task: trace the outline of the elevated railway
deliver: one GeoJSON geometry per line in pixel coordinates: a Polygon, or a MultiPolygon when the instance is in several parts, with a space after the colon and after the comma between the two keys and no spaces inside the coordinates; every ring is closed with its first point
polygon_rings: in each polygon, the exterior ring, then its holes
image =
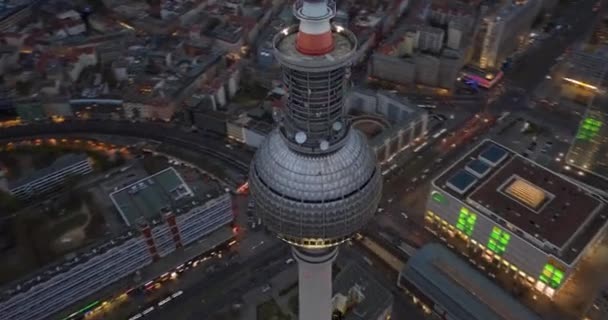
{"type": "Polygon", "coordinates": [[[201,134],[197,135],[183,131],[171,125],[162,123],[150,123],[122,121],[67,121],[60,123],[41,123],[3,128],[0,132],[0,140],[7,141],[26,138],[41,138],[52,136],[87,134],[97,134],[136,137],[147,140],[152,140],[176,146],[201,153],[219,160],[243,174],[247,174],[252,154],[246,151],[240,152],[226,148],[222,141],[201,134]]]}

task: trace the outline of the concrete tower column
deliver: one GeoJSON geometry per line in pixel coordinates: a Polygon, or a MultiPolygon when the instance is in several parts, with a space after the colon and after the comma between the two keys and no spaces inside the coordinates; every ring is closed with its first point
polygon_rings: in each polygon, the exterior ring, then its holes
{"type": "Polygon", "coordinates": [[[278,122],[278,128],[269,133],[258,149],[251,166],[249,178],[251,193],[256,203],[256,215],[260,216],[268,229],[293,246],[292,253],[298,264],[299,296],[299,320],[330,320],[332,316],[332,264],[337,254],[337,247],[348,239],[375,214],[381,196],[382,180],[376,157],[362,133],[351,127],[345,118],[344,101],[349,75],[349,68],[357,51],[357,38],[350,30],[329,24],[335,13],[335,2],[326,0],[294,0],[294,14],[301,24],[283,29],[273,38],[274,56],[281,65],[287,95],[283,115],[278,122]]]}
{"type": "Polygon", "coordinates": [[[292,252],[298,264],[299,302],[299,320],[330,320],[332,312],[332,266],[337,256],[338,251],[336,247],[325,249],[306,249],[293,247],[292,252]]]}

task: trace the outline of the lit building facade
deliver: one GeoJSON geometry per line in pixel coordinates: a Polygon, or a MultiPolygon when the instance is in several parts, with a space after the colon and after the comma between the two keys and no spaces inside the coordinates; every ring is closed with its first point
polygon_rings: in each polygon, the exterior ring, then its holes
{"type": "Polygon", "coordinates": [[[566,98],[585,104],[589,104],[593,98],[606,88],[608,84],[608,47],[603,46],[591,51],[584,49],[577,49],[569,53],[561,68],[564,69],[558,73],[562,75],[560,78],[560,96],[566,98]]]}
{"type": "Polygon", "coordinates": [[[350,91],[345,103],[345,107],[349,114],[360,114],[352,119],[353,124],[356,128],[360,123],[364,123],[369,121],[383,124],[384,130],[376,136],[370,138],[370,144],[376,155],[378,162],[382,165],[398,153],[407,149],[416,141],[424,137],[428,132],[429,117],[428,112],[420,108],[405,98],[389,92],[383,91],[376,91],[359,88],[356,88],[350,91]]]}
{"type": "Polygon", "coordinates": [[[43,319],[61,310],[67,306],[133,273],[143,267],[150,264],[153,260],[147,249],[144,238],[135,233],[130,232],[98,246],[59,265],[44,270],[24,281],[3,292],[0,302],[0,313],[3,319],[43,319]]]}
{"type": "Polygon", "coordinates": [[[201,238],[223,227],[227,227],[233,218],[231,194],[224,193],[205,202],[189,198],[188,204],[175,207],[149,222],[140,218],[137,224],[138,230],[133,230],[81,252],[61,263],[52,265],[6,287],[0,294],[0,313],[2,319],[36,320],[45,318],[63,310],[70,305],[111,285],[132,275],[137,271],[172,253],[178,248],[192,244],[201,238]]]}
{"type": "Polygon", "coordinates": [[[516,50],[526,39],[531,26],[539,11],[541,6],[541,1],[537,0],[528,0],[517,3],[513,3],[509,2],[505,5],[501,6],[496,12],[490,14],[481,20],[481,25],[479,26],[480,56],[478,63],[481,68],[499,68],[504,60],[516,50]]]}
{"type": "Polygon", "coordinates": [[[551,297],[563,286],[586,249],[594,245],[606,224],[606,204],[594,195],[587,192],[577,185],[487,139],[434,180],[428,201],[425,218],[426,226],[441,239],[456,247],[458,251],[470,256],[476,255],[486,260],[495,272],[510,271],[524,283],[551,297]]]}
{"type": "Polygon", "coordinates": [[[22,200],[28,199],[33,197],[50,191],[60,186],[68,176],[78,176],[87,174],[93,171],[92,163],[86,154],[69,154],[59,158],[48,167],[35,172],[31,175],[15,182],[9,183],[9,190],[12,195],[22,200]]]}
{"type": "Polygon", "coordinates": [[[608,180],[608,129],[606,123],[608,116],[608,100],[602,96],[597,96],[590,104],[585,115],[580,124],[576,135],[567,154],[566,159],[568,165],[573,166],[608,180]]]}

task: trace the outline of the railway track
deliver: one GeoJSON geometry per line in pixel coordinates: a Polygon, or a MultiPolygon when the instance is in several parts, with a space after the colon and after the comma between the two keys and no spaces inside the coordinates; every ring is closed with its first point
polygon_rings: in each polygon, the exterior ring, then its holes
{"type": "Polygon", "coordinates": [[[134,123],[126,121],[79,121],[68,121],[61,123],[44,123],[4,128],[0,130],[0,139],[5,141],[28,138],[42,138],[52,136],[87,134],[95,134],[110,135],[134,137],[156,141],[196,151],[224,162],[241,173],[246,174],[249,168],[249,162],[243,154],[230,150],[224,146],[223,142],[201,135],[194,135],[190,133],[184,132],[177,128],[163,123],[134,123]]]}

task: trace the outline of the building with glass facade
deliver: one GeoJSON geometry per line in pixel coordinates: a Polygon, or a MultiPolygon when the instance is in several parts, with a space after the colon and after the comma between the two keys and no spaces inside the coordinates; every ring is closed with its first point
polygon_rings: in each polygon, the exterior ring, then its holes
{"type": "Polygon", "coordinates": [[[492,141],[485,140],[434,180],[428,200],[425,220],[427,228],[468,256],[476,254],[487,260],[495,272],[502,270],[512,272],[524,282],[551,297],[561,288],[586,250],[594,244],[605,226],[608,210],[605,203],[596,195],[590,193],[578,185],[492,141]]]}
{"type": "Polygon", "coordinates": [[[590,104],[587,111],[580,124],[576,135],[572,143],[566,158],[568,165],[573,166],[585,171],[601,177],[608,180],[608,129],[605,123],[608,118],[608,98],[601,96],[597,96],[590,104]]]}

